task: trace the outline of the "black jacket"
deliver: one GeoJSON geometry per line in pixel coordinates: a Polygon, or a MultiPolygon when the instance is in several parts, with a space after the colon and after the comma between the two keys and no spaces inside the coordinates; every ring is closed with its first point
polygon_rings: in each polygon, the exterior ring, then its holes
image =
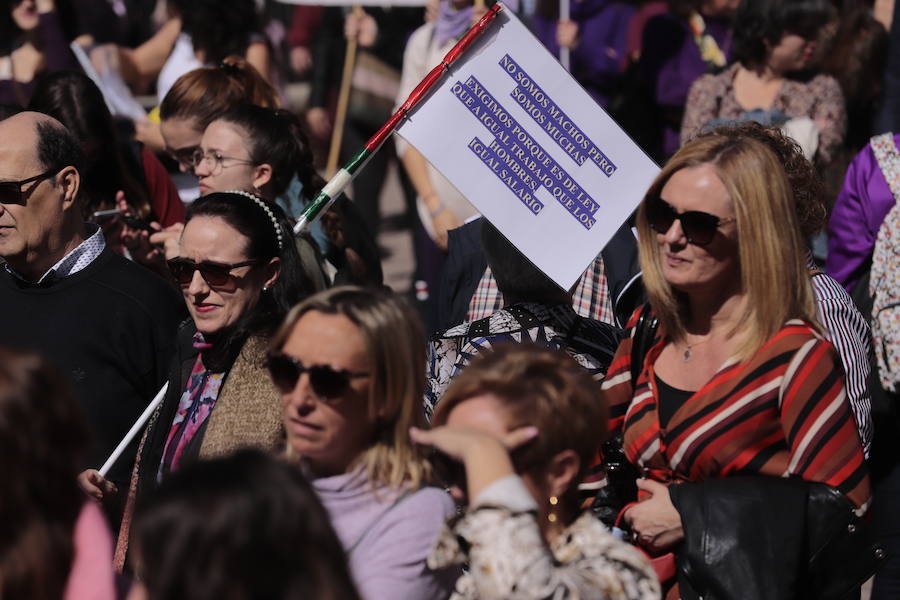
{"type": "Polygon", "coordinates": [[[669,486],[671,499],[681,518],[686,538],[678,552],[678,581],[682,600],[738,599],[743,600],[836,600],[846,598],[874,573],[885,552],[876,545],[869,526],[856,516],[850,502],[836,490],[824,484],[808,482],[800,479],[756,476],[737,476],[669,486]]]}

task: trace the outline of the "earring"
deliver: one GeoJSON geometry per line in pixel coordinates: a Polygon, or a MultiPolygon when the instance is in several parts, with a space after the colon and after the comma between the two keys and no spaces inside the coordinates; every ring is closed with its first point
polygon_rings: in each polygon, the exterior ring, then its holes
{"type": "Polygon", "coordinates": [[[269,288],[268,286],[263,286],[262,291],[263,293],[268,292],[269,288]]]}
{"type": "Polygon", "coordinates": [[[547,518],[550,523],[555,523],[557,520],[557,516],[555,512],[555,508],[558,503],[558,498],[555,496],[549,496],[549,503],[551,506],[551,508],[547,518]]]}

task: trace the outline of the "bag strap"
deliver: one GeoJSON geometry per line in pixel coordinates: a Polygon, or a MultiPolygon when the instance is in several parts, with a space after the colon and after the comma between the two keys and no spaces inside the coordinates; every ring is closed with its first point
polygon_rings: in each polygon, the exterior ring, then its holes
{"type": "Polygon", "coordinates": [[[870,144],[879,167],[896,202],[900,202],[900,153],[897,148],[892,131],[875,136],[870,140],[870,144]]]}
{"type": "Polygon", "coordinates": [[[641,310],[632,336],[631,363],[630,370],[631,374],[632,386],[634,386],[642,369],[645,358],[653,343],[659,323],[658,319],[652,312],[649,302],[644,304],[641,310]]]}

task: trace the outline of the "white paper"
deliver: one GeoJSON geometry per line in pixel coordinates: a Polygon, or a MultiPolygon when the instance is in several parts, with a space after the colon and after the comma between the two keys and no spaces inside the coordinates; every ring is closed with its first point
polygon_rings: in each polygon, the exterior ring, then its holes
{"type": "Polygon", "coordinates": [[[572,286],[638,204],[659,168],[613,121],[511,12],[504,9],[481,37],[398,129],[398,133],[416,148],[530,260],[565,290],[572,286]]]}
{"type": "Polygon", "coordinates": [[[96,46],[91,50],[91,58],[78,43],[73,41],[70,46],[86,75],[91,78],[100,90],[110,112],[114,116],[127,117],[137,122],[147,120],[147,114],[145,110],[136,100],[123,80],[119,71],[116,47],[111,44],[96,46]],[[92,57],[96,63],[91,61],[92,57]]]}

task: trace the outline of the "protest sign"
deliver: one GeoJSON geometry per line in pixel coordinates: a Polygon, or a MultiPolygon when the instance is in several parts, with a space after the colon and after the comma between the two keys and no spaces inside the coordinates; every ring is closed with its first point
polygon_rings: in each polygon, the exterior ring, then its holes
{"type": "Polygon", "coordinates": [[[457,61],[439,86],[410,114],[396,132],[415,147],[533,263],[563,288],[569,289],[638,204],[659,168],[613,121],[511,12],[503,9],[489,30],[457,61]]]}

